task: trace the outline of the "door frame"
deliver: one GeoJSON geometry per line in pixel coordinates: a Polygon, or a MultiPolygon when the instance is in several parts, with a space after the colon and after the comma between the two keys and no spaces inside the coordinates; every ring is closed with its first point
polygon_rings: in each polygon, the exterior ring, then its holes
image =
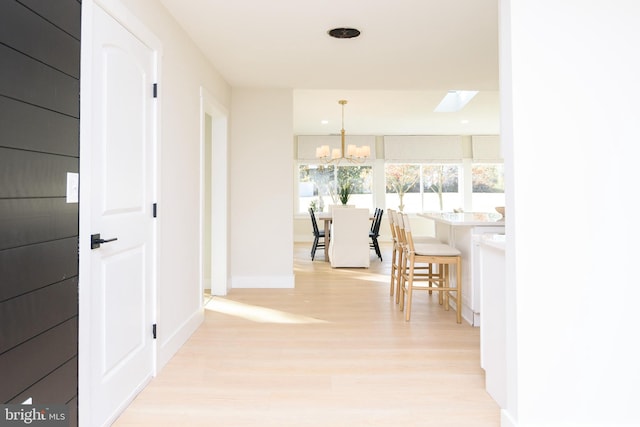
{"type": "MultiPolygon", "coordinates": [[[[115,19],[153,52],[155,80],[161,87],[161,71],[162,43],[147,27],[118,0],[84,0],[82,4],[80,106],[80,141],[79,236],[78,261],[79,282],[78,286],[79,310],[78,353],[78,425],[90,425],[92,407],[101,403],[94,401],[91,383],[91,308],[91,295],[92,291],[91,274],[90,238],[91,230],[91,185],[92,134],[93,72],[92,68],[93,20],[95,8],[100,8],[115,19]]],[[[152,114],[154,118],[152,139],[155,146],[155,157],[151,160],[155,164],[154,189],[154,198],[159,204],[160,186],[160,96],[154,102],[152,114]]],[[[157,259],[153,260],[153,305],[152,309],[154,321],[156,320],[157,294],[157,259]]],[[[155,223],[156,243],[155,254],[161,234],[161,223],[158,218],[155,223]]],[[[152,373],[155,377],[157,369],[157,349],[154,342],[152,373]]]]}
{"type": "Polygon", "coordinates": [[[205,257],[210,257],[211,275],[211,295],[226,296],[229,287],[228,272],[228,151],[228,113],[204,87],[200,87],[200,116],[201,120],[200,141],[200,183],[200,237],[200,283],[201,295],[204,291],[205,275],[205,257]],[[207,253],[204,233],[206,221],[210,222],[210,231],[211,251],[207,253]],[[207,141],[206,114],[212,118],[211,141],[207,141]],[[211,172],[210,182],[206,182],[206,164],[210,164],[211,172]],[[208,197],[211,202],[211,211],[209,215],[205,210],[205,202],[208,197]],[[211,156],[208,160],[205,156],[207,143],[211,144],[210,150],[211,156]]]}

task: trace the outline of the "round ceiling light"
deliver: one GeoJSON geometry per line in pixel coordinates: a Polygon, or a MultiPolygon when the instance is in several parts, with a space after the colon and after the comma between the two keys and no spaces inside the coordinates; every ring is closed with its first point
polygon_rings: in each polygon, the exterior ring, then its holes
{"type": "Polygon", "coordinates": [[[328,31],[328,34],[332,37],[342,39],[354,38],[360,36],[360,31],[354,28],[335,28],[328,31]]]}

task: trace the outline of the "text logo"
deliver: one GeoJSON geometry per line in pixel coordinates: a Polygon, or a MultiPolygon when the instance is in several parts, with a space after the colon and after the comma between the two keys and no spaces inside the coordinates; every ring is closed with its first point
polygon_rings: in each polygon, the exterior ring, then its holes
{"type": "Polygon", "coordinates": [[[0,406],[0,427],[32,426],[35,427],[69,427],[69,418],[68,407],[65,405],[31,405],[9,404],[4,404],[0,406]]]}

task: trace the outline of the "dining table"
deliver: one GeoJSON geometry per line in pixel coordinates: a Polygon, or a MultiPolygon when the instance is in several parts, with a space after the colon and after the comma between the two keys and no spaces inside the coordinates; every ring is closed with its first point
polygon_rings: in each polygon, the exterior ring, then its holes
{"type": "MultiPolygon", "coordinates": [[[[332,220],[332,212],[315,212],[315,216],[317,221],[323,221],[323,225],[324,235],[325,236],[324,241],[324,247],[325,261],[329,261],[329,254],[330,232],[332,220]]],[[[374,214],[370,213],[369,217],[370,221],[374,219],[374,214]]]]}

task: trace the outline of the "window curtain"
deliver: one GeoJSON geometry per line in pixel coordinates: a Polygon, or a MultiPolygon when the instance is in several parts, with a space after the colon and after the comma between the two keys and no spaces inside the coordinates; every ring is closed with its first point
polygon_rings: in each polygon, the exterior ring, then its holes
{"type": "Polygon", "coordinates": [[[393,163],[461,163],[463,158],[462,136],[384,136],[384,157],[385,161],[393,163]]]}
{"type": "Polygon", "coordinates": [[[472,145],[473,161],[476,163],[503,163],[503,158],[501,150],[500,137],[497,135],[484,135],[482,136],[472,136],[472,145]]]}

